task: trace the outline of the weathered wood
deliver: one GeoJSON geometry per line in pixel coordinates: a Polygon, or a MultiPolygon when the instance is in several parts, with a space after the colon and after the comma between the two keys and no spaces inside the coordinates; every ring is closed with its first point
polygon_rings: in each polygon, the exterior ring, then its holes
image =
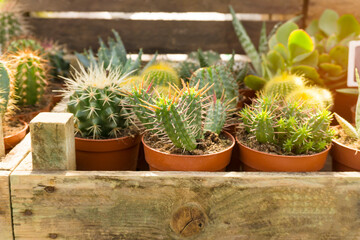
{"type": "Polygon", "coordinates": [[[31,147],[30,135],[28,134],[20,143],[7,154],[5,158],[4,157],[0,163],[0,170],[9,171],[13,170],[24,158],[30,151],[31,147]]]}
{"type": "Polygon", "coordinates": [[[307,23],[311,23],[309,22],[314,19],[319,19],[324,10],[328,8],[332,8],[334,10],[340,14],[338,15],[347,14],[353,14],[359,21],[360,19],[360,12],[358,11],[359,7],[359,3],[358,1],[350,0],[342,0],[340,5],[339,1],[333,0],[308,0],[307,23]]]}
{"type": "Polygon", "coordinates": [[[13,238],[12,231],[11,209],[10,207],[9,180],[10,171],[1,171],[0,169],[0,239],[5,240],[9,240],[13,238]]]}
{"type": "Polygon", "coordinates": [[[89,11],[134,12],[214,12],[229,13],[228,5],[232,5],[237,12],[244,13],[294,14],[302,13],[303,1],[295,0],[240,0],[195,0],[144,0],[112,0],[100,1],[78,0],[20,0],[19,2],[21,3],[26,11],[89,11]]]}
{"type": "MultiPolygon", "coordinates": [[[[195,51],[199,48],[206,50],[210,49],[222,53],[230,53],[234,50],[238,53],[243,53],[230,21],[216,21],[212,22],[206,21],[140,21],[119,19],[115,20],[85,19],[48,19],[32,18],[29,22],[35,35],[40,38],[46,38],[50,37],[68,45],[69,49],[80,51],[91,46],[94,50],[98,48],[98,37],[106,38],[112,35],[111,28],[119,32],[128,52],[137,53],[141,47],[148,53],[153,53],[157,50],[161,53],[186,53],[191,51],[195,51]]],[[[252,39],[254,43],[258,44],[259,35],[262,22],[244,21],[244,25],[252,39]]],[[[269,21],[267,25],[269,32],[276,22],[269,21]]]]}
{"type": "Polygon", "coordinates": [[[31,142],[31,150],[34,170],[76,170],[74,129],[74,116],[70,113],[40,113],[30,122],[31,142]]]}
{"type": "Polygon", "coordinates": [[[16,239],[47,239],[53,237],[60,239],[250,239],[356,239],[360,238],[360,209],[360,173],[233,173],[165,172],[78,172],[74,171],[58,172],[20,171],[21,166],[30,166],[30,154],[11,175],[11,187],[13,210],[14,232],[16,239]]]}
{"type": "Polygon", "coordinates": [[[3,129],[2,118],[0,115],[0,158],[4,157],[5,155],[5,149],[4,136],[3,129]]]}

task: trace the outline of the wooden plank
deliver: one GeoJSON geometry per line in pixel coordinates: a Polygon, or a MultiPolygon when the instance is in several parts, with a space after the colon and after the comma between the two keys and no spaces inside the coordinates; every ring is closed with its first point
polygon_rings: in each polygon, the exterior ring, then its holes
{"type": "Polygon", "coordinates": [[[144,0],[112,0],[100,1],[78,0],[20,0],[19,2],[21,3],[26,11],[89,11],[134,12],[214,12],[229,13],[229,8],[227,7],[231,4],[238,13],[267,13],[272,14],[276,13],[283,14],[297,14],[302,13],[303,1],[295,0],[240,0],[195,0],[144,0]]]}
{"type": "Polygon", "coordinates": [[[307,23],[311,23],[309,22],[314,19],[319,19],[324,10],[330,7],[331,7],[341,15],[346,14],[353,14],[359,21],[360,19],[360,13],[358,10],[359,6],[359,2],[358,1],[350,0],[342,0],[340,5],[339,2],[335,0],[307,0],[309,1],[308,8],[308,12],[307,23]]]}
{"type": "Polygon", "coordinates": [[[28,134],[18,145],[7,154],[5,158],[0,161],[0,171],[2,170],[9,171],[13,170],[24,158],[30,151],[31,147],[30,135],[28,134]]]}
{"type": "Polygon", "coordinates": [[[10,203],[9,182],[10,171],[1,171],[0,169],[0,239],[4,240],[8,240],[13,239],[13,237],[11,213],[10,203]]]}
{"type": "MultiPolygon", "coordinates": [[[[82,51],[84,48],[93,47],[95,50],[98,46],[98,38],[99,36],[105,39],[112,34],[111,29],[117,30],[120,34],[128,51],[134,53],[138,52],[138,48],[143,48],[146,53],[153,53],[157,50],[161,53],[185,53],[196,50],[200,47],[204,50],[209,49],[223,53],[231,53],[234,48],[238,54],[243,52],[234,31],[230,21],[216,21],[212,22],[194,21],[150,21],[120,20],[78,19],[29,19],[30,23],[33,27],[33,31],[36,36],[42,38],[51,38],[66,44],[71,50],[82,51]]],[[[245,21],[244,25],[252,39],[257,45],[262,22],[245,21]]],[[[276,22],[268,22],[267,26],[269,31],[276,22]]]]}
{"type": "Polygon", "coordinates": [[[359,212],[360,188],[360,173],[234,173],[166,172],[86,172],[74,171],[50,172],[18,171],[25,161],[31,161],[30,156],[10,175],[13,210],[14,232],[16,239],[104,239],[186,239],[242,239],[343,239],[360,239],[360,216],[359,212]]]}

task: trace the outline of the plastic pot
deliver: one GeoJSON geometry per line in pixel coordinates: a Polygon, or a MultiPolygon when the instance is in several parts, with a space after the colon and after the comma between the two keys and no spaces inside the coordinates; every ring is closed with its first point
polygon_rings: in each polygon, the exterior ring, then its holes
{"type": "Polygon", "coordinates": [[[333,165],[333,171],[360,171],[360,151],[353,148],[351,148],[335,140],[332,140],[333,145],[331,153],[332,157],[333,165]]]}

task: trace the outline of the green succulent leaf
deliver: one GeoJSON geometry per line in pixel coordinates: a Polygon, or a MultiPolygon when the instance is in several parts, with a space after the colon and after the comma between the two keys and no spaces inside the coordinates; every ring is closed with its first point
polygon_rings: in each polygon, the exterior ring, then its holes
{"type": "Polygon", "coordinates": [[[306,29],[306,32],[310,34],[311,36],[315,36],[320,30],[319,25],[319,20],[316,19],[316,20],[311,21],[311,22],[306,29]]]}
{"type": "Polygon", "coordinates": [[[331,49],[331,50],[329,53],[330,57],[339,65],[346,69],[348,65],[348,47],[338,45],[338,46],[335,47],[331,49]]]}
{"type": "Polygon", "coordinates": [[[289,52],[288,50],[283,44],[279,43],[275,45],[272,49],[276,51],[282,56],[285,61],[288,61],[289,57],[289,52]]]}
{"type": "Polygon", "coordinates": [[[336,93],[337,92],[350,95],[357,95],[359,94],[359,90],[355,88],[343,88],[341,89],[336,89],[336,93]]]}
{"type": "Polygon", "coordinates": [[[287,22],[285,23],[279,27],[276,33],[276,38],[277,42],[283,44],[284,46],[288,46],[288,42],[289,38],[290,35],[293,31],[298,29],[298,25],[293,22],[287,22]]]}
{"type": "Polygon", "coordinates": [[[292,64],[297,66],[300,65],[307,65],[313,67],[317,67],[318,63],[319,54],[317,50],[316,50],[312,52],[309,56],[302,60],[297,62],[295,62],[292,64]]]}
{"type": "Polygon", "coordinates": [[[341,74],[342,72],[342,67],[340,65],[329,63],[322,63],[319,65],[320,69],[321,69],[325,71],[331,75],[333,76],[337,76],[341,74]]]}
{"type": "Polygon", "coordinates": [[[352,34],[353,34],[356,36],[360,34],[360,25],[353,15],[349,14],[345,14],[338,19],[337,24],[339,31],[337,36],[339,41],[347,37],[352,34]]]}
{"type": "Polygon", "coordinates": [[[311,52],[314,50],[314,44],[311,38],[304,30],[298,29],[299,30],[294,30],[290,35],[288,41],[288,46],[287,44],[290,54],[290,58],[294,58],[299,55],[311,52]]]}
{"type": "Polygon", "coordinates": [[[301,66],[296,66],[291,68],[291,73],[302,75],[307,79],[311,81],[312,81],[312,83],[319,85],[323,85],[323,82],[319,74],[315,68],[313,67],[308,66],[304,65],[299,65],[301,66]]]}
{"type": "Polygon", "coordinates": [[[319,20],[319,29],[325,33],[328,36],[332,35],[332,34],[336,33],[337,29],[337,22],[339,18],[339,15],[334,10],[326,9],[321,16],[319,20]]]}
{"type": "Polygon", "coordinates": [[[266,53],[268,49],[268,45],[267,42],[268,42],[266,30],[266,22],[263,22],[260,34],[259,43],[258,51],[260,55],[266,53]]]}
{"type": "Polygon", "coordinates": [[[359,138],[359,135],[355,128],[347,121],[343,118],[341,117],[336,113],[334,114],[336,119],[347,135],[352,138],[359,138]]]}
{"type": "Polygon", "coordinates": [[[266,83],[267,82],[266,79],[253,75],[249,75],[245,77],[244,81],[245,85],[254,90],[261,90],[266,83]]]}
{"type": "Polygon", "coordinates": [[[321,54],[319,56],[318,62],[319,64],[323,63],[327,63],[331,62],[331,58],[329,54],[325,53],[321,54]]]}
{"type": "Polygon", "coordinates": [[[283,57],[276,51],[272,50],[268,52],[267,56],[268,64],[267,63],[268,67],[273,71],[271,72],[276,72],[280,71],[281,72],[285,70],[285,63],[283,57]]]}

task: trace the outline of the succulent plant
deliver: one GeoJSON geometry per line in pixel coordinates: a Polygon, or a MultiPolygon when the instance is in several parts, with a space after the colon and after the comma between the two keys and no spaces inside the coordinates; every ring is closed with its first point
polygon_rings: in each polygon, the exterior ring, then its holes
{"type": "Polygon", "coordinates": [[[315,108],[324,109],[330,108],[333,104],[333,100],[332,95],[330,91],[324,88],[314,87],[303,87],[294,90],[287,95],[285,99],[288,101],[300,101],[304,104],[315,108]]]}
{"type": "Polygon", "coordinates": [[[181,82],[176,70],[168,63],[164,62],[159,62],[161,63],[156,63],[144,69],[141,76],[147,83],[151,83],[153,87],[162,86],[168,87],[170,85],[169,84],[177,86],[181,86],[181,82]]]}
{"type": "Polygon", "coordinates": [[[216,98],[219,99],[224,95],[225,102],[231,102],[230,104],[233,108],[236,106],[238,99],[238,89],[239,87],[233,75],[227,67],[222,65],[213,66],[201,68],[194,72],[189,81],[190,86],[195,86],[200,83],[200,89],[207,85],[211,85],[212,86],[208,92],[208,94],[215,94],[216,98]]]}
{"type": "Polygon", "coordinates": [[[8,63],[2,60],[0,60],[0,116],[1,118],[12,113],[16,99],[14,89],[14,79],[11,71],[8,67],[8,63]]]}
{"type": "MultiPolygon", "coordinates": [[[[94,52],[90,48],[89,50],[85,50],[83,54],[76,53],[77,58],[84,67],[88,68],[92,65],[102,67],[106,69],[120,69],[121,75],[128,75],[129,73],[134,75],[138,73],[140,69],[141,65],[142,50],[140,49],[137,59],[134,61],[129,57],[127,56],[127,52],[119,35],[114,29],[113,32],[115,39],[111,38],[108,39],[107,46],[104,42],[100,37],[99,42],[100,46],[95,56],[94,52]]],[[[156,53],[155,55],[145,68],[149,66],[155,62],[157,55],[156,53]]]]}
{"type": "Polygon", "coordinates": [[[44,52],[44,49],[39,41],[35,39],[30,37],[25,37],[27,38],[21,38],[15,39],[8,44],[7,47],[7,51],[11,53],[15,53],[18,51],[23,51],[27,49],[31,50],[32,51],[37,51],[41,54],[45,53],[44,52]]]}
{"type": "MultiPolygon", "coordinates": [[[[336,119],[340,125],[343,130],[344,130],[345,134],[351,138],[360,139],[360,95],[358,95],[358,98],[356,106],[355,115],[355,127],[342,117],[340,116],[336,113],[334,114],[336,119]]],[[[355,75],[358,85],[358,90],[360,90],[360,79],[359,74],[357,69],[355,69],[355,75]]]]}
{"type": "Polygon", "coordinates": [[[40,56],[35,52],[28,50],[23,51],[19,51],[13,55],[9,55],[12,67],[14,68],[15,86],[15,90],[18,97],[17,105],[34,105],[40,102],[47,86],[47,68],[46,61],[40,56]]]}
{"type": "Polygon", "coordinates": [[[24,20],[22,16],[21,10],[17,4],[16,1],[8,1],[10,0],[6,1],[0,2],[0,47],[4,47],[5,45],[15,37],[25,34],[27,30],[24,20]]]}
{"type": "Polygon", "coordinates": [[[79,71],[76,71],[72,78],[64,78],[67,88],[65,95],[69,95],[69,101],[67,104],[67,111],[74,114],[76,131],[83,137],[86,138],[101,139],[114,138],[118,137],[122,130],[128,127],[127,114],[123,103],[124,101],[121,87],[119,86],[126,76],[121,76],[120,69],[111,69],[107,71],[103,68],[98,66],[92,66],[88,68],[81,66],[79,71]]]}
{"type": "Polygon", "coordinates": [[[46,55],[47,60],[49,61],[50,69],[50,74],[53,78],[57,79],[58,76],[68,77],[70,73],[70,65],[69,61],[65,58],[67,51],[66,47],[63,45],[61,45],[56,42],[49,40],[51,41],[44,41],[42,44],[43,47],[46,55]]]}
{"type": "Polygon", "coordinates": [[[199,89],[199,84],[194,87],[190,87],[184,84],[182,90],[177,90],[173,96],[165,96],[159,95],[155,98],[151,96],[149,89],[134,88],[129,94],[133,107],[133,111],[139,121],[143,123],[144,127],[148,129],[154,134],[158,135],[161,139],[166,141],[170,140],[176,147],[189,151],[195,150],[197,146],[197,139],[204,138],[204,131],[210,131],[219,134],[225,123],[224,119],[227,119],[228,107],[226,103],[221,99],[215,100],[209,104],[208,99],[205,95],[209,89],[207,85],[199,89]],[[207,115],[204,119],[204,111],[207,115]]]}
{"type": "Polygon", "coordinates": [[[293,91],[300,88],[304,88],[306,80],[301,76],[294,74],[289,74],[285,72],[275,77],[274,77],[268,81],[264,87],[264,93],[267,95],[273,95],[286,96],[293,91]]]}
{"type": "Polygon", "coordinates": [[[332,119],[332,115],[328,110],[309,107],[298,101],[293,101],[289,102],[277,97],[263,95],[256,99],[251,106],[247,106],[240,112],[241,120],[240,126],[244,128],[251,137],[255,137],[260,144],[269,144],[276,147],[280,147],[282,152],[286,154],[295,154],[297,155],[321,152],[331,143],[331,139],[334,133],[330,128],[330,123],[332,119]]]}
{"type": "Polygon", "coordinates": [[[329,88],[334,89],[346,86],[346,80],[348,64],[348,45],[349,41],[360,39],[360,24],[352,14],[346,14],[339,16],[334,10],[327,9],[322,14],[318,20],[313,20],[307,28],[306,30],[315,40],[316,48],[319,52],[319,63],[318,61],[319,74],[329,88]]]}

